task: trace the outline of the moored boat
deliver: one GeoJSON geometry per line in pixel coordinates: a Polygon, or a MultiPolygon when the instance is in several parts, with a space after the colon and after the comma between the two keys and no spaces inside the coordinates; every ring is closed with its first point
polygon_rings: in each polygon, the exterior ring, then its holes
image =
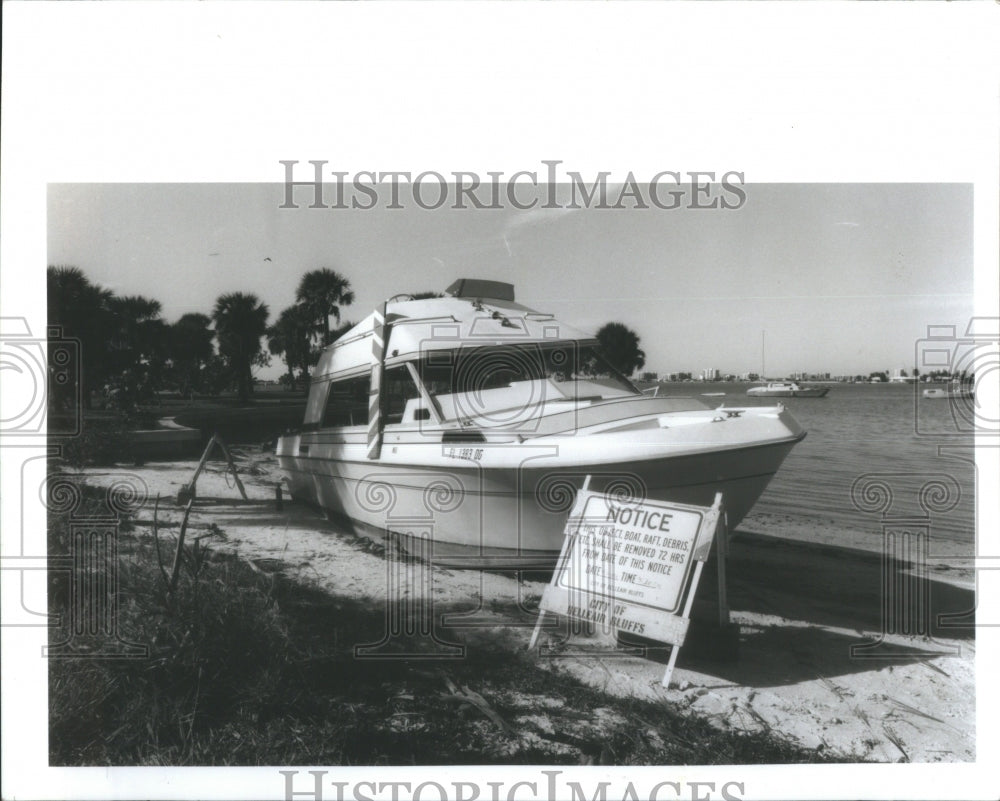
{"type": "Polygon", "coordinates": [[[922,397],[929,399],[967,399],[974,398],[974,389],[970,386],[963,385],[956,383],[943,387],[927,388],[922,391],[922,397]]]}
{"type": "Polygon", "coordinates": [[[784,407],[711,408],[698,399],[646,396],[607,363],[592,336],[515,302],[512,285],[465,279],[452,284],[447,297],[418,300],[396,297],[364,320],[324,351],[314,373],[302,429],[279,438],[277,454],[293,497],[316,504],[360,530],[397,537],[405,547],[438,564],[474,567],[516,568],[551,567],[558,558],[567,514],[577,491],[589,475],[592,490],[610,493],[623,503],[647,498],[710,505],[717,491],[723,492],[730,526],[736,526],[758,498],[790,450],[805,434],[784,407]]]}
{"type": "Polygon", "coordinates": [[[807,398],[818,398],[825,397],[830,389],[826,387],[804,386],[794,382],[783,381],[781,382],[770,382],[763,386],[753,387],[747,390],[747,395],[759,397],[784,397],[807,398]]]}

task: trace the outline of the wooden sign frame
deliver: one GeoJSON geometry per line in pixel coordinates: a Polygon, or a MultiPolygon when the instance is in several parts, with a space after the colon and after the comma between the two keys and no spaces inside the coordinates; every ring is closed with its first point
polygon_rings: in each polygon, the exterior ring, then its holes
{"type": "Polygon", "coordinates": [[[601,622],[617,631],[633,632],[671,645],[671,655],[661,685],[668,687],[679,651],[686,638],[696,591],[718,529],[723,528],[719,543],[719,622],[729,622],[725,599],[725,518],[722,493],[716,493],[712,507],[657,501],[637,501],[621,505],[601,493],[590,493],[588,475],[567,520],[564,540],[557,566],[540,602],[538,618],[528,647],[531,651],[535,647],[546,612],[589,622],[601,622]]]}

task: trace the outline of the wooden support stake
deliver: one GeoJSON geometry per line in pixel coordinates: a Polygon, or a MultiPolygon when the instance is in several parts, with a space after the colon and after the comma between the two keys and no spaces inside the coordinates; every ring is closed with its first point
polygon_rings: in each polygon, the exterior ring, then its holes
{"type": "Polygon", "coordinates": [[[168,593],[172,595],[176,589],[179,576],[179,571],[182,558],[185,535],[189,516],[195,499],[192,497],[188,502],[185,510],[177,543],[168,589],[168,593]]]}
{"type": "Polygon", "coordinates": [[[218,444],[224,455],[243,499],[248,501],[248,496],[240,479],[233,459],[226,445],[218,434],[213,434],[208,443],[197,466],[191,481],[184,485],[178,493],[177,502],[182,505],[196,496],[196,482],[205,466],[214,446],[218,444]]]}
{"type": "Polygon", "coordinates": [[[214,435],[214,439],[220,446],[227,460],[229,466],[232,471],[235,481],[243,499],[248,500],[245,489],[238,475],[238,472],[233,459],[228,449],[222,439],[218,435],[214,435]]]}
{"type": "Polygon", "coordinates": [[[217,437],[213,434],[206,446],[204,451],[193,475],[191,480],[178,491],[177,504],[185,504],[188,500],[196,495],[196,482],[207,461],[217,437]]]}

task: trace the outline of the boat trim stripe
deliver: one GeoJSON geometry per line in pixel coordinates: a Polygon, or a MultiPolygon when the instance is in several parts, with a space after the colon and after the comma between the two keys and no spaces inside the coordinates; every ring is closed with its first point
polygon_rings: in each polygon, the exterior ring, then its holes
{"type": "MultiPolygon", "coordinates": [[[[724,453],[733,453],[785,445],[795,445],[803,440],[809,432],[802,432],[790,438],[734,447],[721,446],[717,448],[664,454],[640,461],[652,461],[665,458],[677,459],[724,453]]],[[[334,461],[338,463],[363,465],[370,464],[367,460],[340,458],[334,458],[327,456],[296,456],[293,458],[302,458],[321,461],[334,461]]],[[[433,470],[452,469],[460,465],[426,464],[410,463],[403,465],[393,462],[387,462],[384,466],[419,468],[433,470]]],[[[301,444],[314,445],[356,445],[360,443],[343,440],[337,441],[318,441],[312,439],[301,444]]],[[[615,461],[601,462],[587,462],[588,466],[615,464],[615,461]]],[[[487,465],[485,469],[514,469],[493,465],[487,465]]],[[[404,445],[437,444],[435,443],[414,443],[399,443],[404,445]]],[[[510,443],[492,443],[505,447],[510,447],[510,443]]],[[[482,445],[487,448],[492,444],[488,441],[482,445]]],[[[284,454],[290,458],[294,454],[284,454]]],[[[477,468],[482,466],[476,463],[477,468]]]]}
{"type": "MultiPolygon", "coordinates": [[[[318,477],[326,479],[338,479],[358,483],[367,482],[372,483],[367,477],[359,478],[342,475],[334,475],[309,471],[292,467],[283,467],[286,471],[312,477],[318,477]]],[[[511,497],[526,494],[515,492],[506,492],[491,490],[467,490],[463,487],[452,491],[466,495],[478,495],[490,497],[511,497]]],[[[717,478],[683,484],[672,483],[670,487],[664,488],[669,490],[701,486],[714,485],[720,483],[717,478]]],[[[768,477],[773,477],[777,471],[743,475],[724,480],[726,481],[738,481],[768,477]]],[[[415,490],[423,492],[425,487],[399,483],[395,481],[395,485],[402,489],[415,490]]],[[[571,475],[585,476],[586,472],[575,472],[571,475]]],[[[314,457],[295,457],[305,460],[312,460],[314,457]]]]}

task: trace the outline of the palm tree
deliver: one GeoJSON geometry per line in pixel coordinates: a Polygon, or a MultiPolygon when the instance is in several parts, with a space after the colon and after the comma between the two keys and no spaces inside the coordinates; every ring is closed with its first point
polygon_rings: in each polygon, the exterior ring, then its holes
{"type": "MultiPolygon", "coordinates": [[[[74,266],[49,266],[47,270],[47,299],[48,325],[61,327],[64,336],[78,339],[80,344],[80,362],[70,374],[79,373],[82,395],[85,408],[90,408],[91,391],[101,385],[110,368],[107,362],[107,344],[111,335],[113,323],[109,307],[114,296],[111,291],[90,282],[82,271],[74,266]]],[[[50,401],[57,405],[74,397],[76,386],[75,381],[63,385],[53,384],[50,401]]]]}
{"type": "Polygon", "coordinates": [[[639,338],[637,334],[622,323],[611,322],[604,325],[596,334],[602,350],[610,364],[626,376],[630,376],[634,371],[642,368],[645,364],[645,354],[639,347],[639,338]]]}
{"type": "Polygon", "coordinates": [[[220,354],[225,360],[236,381],[239,397],[242,403],[247,400],[252,392],[252,365],[265,355],[262,350],[261,339],[267,330],[268,308],[254,294],[235,292],[222,295],[217,299],[212,316],[215,322],[220,354]]]}
{"type": "Polygon", "coordinates": [[[339,324],[340,318],[340,307],[350,305],[354,299],[354,294],[351,290],[349,280],[335,271],[325,268],[306,273],[300,281],[296,294],[296,300],[303,306],[316,330],[321,334],[321,345],[328,345],[332,342],[328,316],[333,315],[339,324]]]}
{"type": "Polygon", "coordinates": [[[212,357],[214,352],[212,341],[214,333],[210,327],[211,319],[206,315],[198,313],[189,313],[184,315],[170,327],[168,339],[168,354],[171,361],[175,379],[182,394],[187,395],[194,391],[202,391],[202,372],[212,357]]]}
{"type": "Polygon", "coordinates": [[[165,325],[160,318],[161,306],[159,301],[139,296],[115,296],[107,303],[115,325],[108,343],[112,355],[111,366],[114,371],[136,367],[143,362],[150,364],[163,357],[165,348],[165,325]]]}
{"type": "Polygon", "coordinates": [[[139,296],[114,296],[108,303],[114,326],[108,342],[108,366],[111,372],[110,383],[116,390],[116,403],[127,412],[139,403],[149,399],[158,387],[166,358],[168,328],[160,317],[161,305],[159,301],[139,296]]]}
{"type": "Polygon", "coordinates": [[[294,386],[295,376],[294,371],[296,367],[300,369],[300,375],[304,377],[308,374],[312,333],[312,322],[309,314],[302,305],[297,304],[284,309],[275,323],[267,329],[267,346],[272,354],[283,357],[288,369],[289,385],[294,386]]]}
{"type": "Polygon", "coordinates": [[[187,313],[171,326],[172,334],[170,338],[170,354],[172,359],[183,361],[205,361],[213,355],[212,339],[214,334],[210,326],[212,321],[207,315],[199,313],[187,313]]]}

